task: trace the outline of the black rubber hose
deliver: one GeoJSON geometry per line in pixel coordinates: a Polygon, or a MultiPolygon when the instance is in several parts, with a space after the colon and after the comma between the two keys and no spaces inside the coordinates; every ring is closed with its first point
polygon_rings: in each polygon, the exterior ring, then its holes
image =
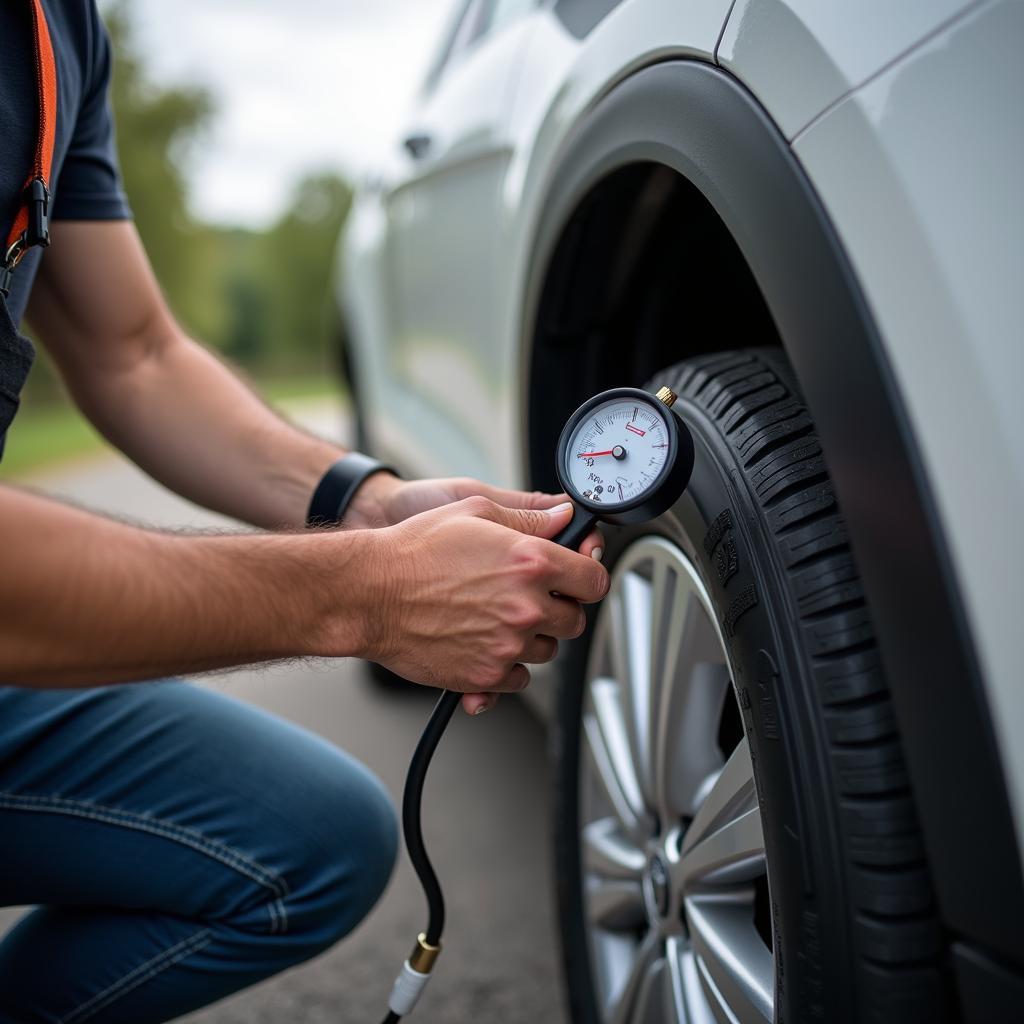
{"type": "MultiPolygon", "coordinates": [[[[422,794],[426,776],[432,757],[461,699],[462,693],[445,690],[438,701],[416,747],[406,779],[403,800],[403,828],[405,841],[410,860],[418,876],[428,904],[428,925],[424,934],[428,944],[439,946],[445,923],[445,905],[441,888],[423,841],[421,818],[422,794]]],[[[596,517],[577,508],[570,522],[554,540],[562,546],[577,548],[596,522],[596,517]]],[[[402,1018],[391,1010],[382,1024],[397,1024],[402,1018]]]]}
{"type": "Polygon", "coordinates": [[[439,945],[445,922],[445,906],[442,891],[424,844],[421,823],[422,794],[427,771],[434,752],[461,699],[461,693],[446,690],[438,701],[422,734],[412,759],[406,781],[403,799],[403,825],[405,841],[409,856],[421,883],[428,905],[428,925],[425,933],[426,941],[432,945],[439,945]]]}

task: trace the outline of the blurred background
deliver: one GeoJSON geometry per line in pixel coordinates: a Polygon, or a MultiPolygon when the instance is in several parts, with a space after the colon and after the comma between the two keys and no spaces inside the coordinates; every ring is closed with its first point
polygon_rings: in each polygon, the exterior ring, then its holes
{"type": "MultiPolygon", "coordinates": [[[[251,376],[273,400],[319,398],[338,392],[337,326],[326,297],[339,235],[350,205],[352,185],[393,142],[402,113],[423,78],[451,6],[451,0],[297,0],[285,5],[266,0],[178,0],[99,0],[116,51],[112,95],[124,182],[139,230],[170,305],[187,329],[251,376]]],[[[44,353],[39,353],[0,470],[0,477],[17,478],[100,449],[101,441],[69,405],[44,353]]]]}

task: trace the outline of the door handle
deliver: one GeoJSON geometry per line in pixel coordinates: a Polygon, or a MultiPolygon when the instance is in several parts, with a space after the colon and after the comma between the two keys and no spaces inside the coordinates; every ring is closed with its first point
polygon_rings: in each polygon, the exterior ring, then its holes
{"type": "Polygon", "coordinates": [[[403,141],[403,146],[413,159],[421,159],[427,155],[432,143],[432,137],[428,134],[424,132],[415,132],[407,136],[403,141]]]}

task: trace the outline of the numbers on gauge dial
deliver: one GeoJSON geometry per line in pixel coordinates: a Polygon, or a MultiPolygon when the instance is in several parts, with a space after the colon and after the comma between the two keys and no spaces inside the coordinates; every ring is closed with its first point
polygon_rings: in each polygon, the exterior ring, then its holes
{"type": "Polygon", "coordinates": [[[645,402],[632,399],[612,399],[592,410],[578,423],[569,440],[565,453],[567,479],[577,495],[595,503],[615,505],[637,501],[652,487],[669,458],[669,438],[662,413],[645,402]]]}

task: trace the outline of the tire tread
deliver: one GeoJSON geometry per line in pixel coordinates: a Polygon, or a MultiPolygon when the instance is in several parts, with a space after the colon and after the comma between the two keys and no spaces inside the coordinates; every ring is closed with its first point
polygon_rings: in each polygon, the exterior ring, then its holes
{"type": "Polygon", "coordinates": [[[950,1019],[943,970],[944,943],[897,726],[861,581],[814,426],[787,361],[777,349],[752,350],[695,358],[657,378],[713,420],[733,450],[776,545],[786,586],[791,594],[822,717],[839,813],[845,871],[853,909],[853,935],[863,992],[860,1018],[883,1024],[950,1019]]]}

